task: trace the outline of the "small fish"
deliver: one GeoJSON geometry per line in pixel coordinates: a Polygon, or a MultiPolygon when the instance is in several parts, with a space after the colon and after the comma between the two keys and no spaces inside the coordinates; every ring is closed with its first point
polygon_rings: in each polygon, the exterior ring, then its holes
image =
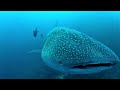
{"type": "Polygon", "coordinates": [[[42,33],[41,36],[42,39],[44,37],[42,33]]]}
{"type": "Polygon", "coordinates": [[[38,33],[37,27],[33,32],[33,36],[36,37],[38,33]]]}

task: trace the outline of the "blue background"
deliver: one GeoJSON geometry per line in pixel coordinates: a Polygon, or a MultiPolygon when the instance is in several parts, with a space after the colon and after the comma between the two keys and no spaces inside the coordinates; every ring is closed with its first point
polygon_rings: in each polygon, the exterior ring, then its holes
{"type": "MultiPolygon", "coordinates": [[[[40,34],[44,34],[44,38],[50,30],[51,31],[55,26],[57,21],[58,22],[58,26],[63,26],[75,29],[86,34],[99,41],[111,48],[120,58],[120,12],[118,11],[0,11],[0,79],[10,79],[10,78],[14,79],[19,78],[17,79],[24,78],[22,79],[33,78],[42,78],[40,79],[49,78],[56,78],[60,73],[51,69],[46,65],[43,63],[39,54],[28,54],[27,52],[31,51],[32,50],[39,49],[42,45],[42,39],[40,35],[40,34]],[[37,27],[39,32],[37,38],[33,38],[33,30],[37,27]]],[[[113,79],[117,76],[112,76],[113,79]]],[[[120,73],[117,73],[119,77],[120,73]]],[[[92,77],[95,78],[96,75],[92,77]]]]}

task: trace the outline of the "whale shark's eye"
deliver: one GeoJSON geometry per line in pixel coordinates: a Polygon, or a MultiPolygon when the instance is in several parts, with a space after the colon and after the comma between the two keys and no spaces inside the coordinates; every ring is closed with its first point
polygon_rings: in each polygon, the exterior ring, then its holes
{"type": "Polygon", "coordinates": [[[79,65],[71,67],[71,68],[75,68],[73,69],[78,68],[82,69],[86,68],[99,67],[109,67],[115,65],[117,63],[99,63],[97,64],[91,64],[83,65],[79,65]]]}
{"type": "Polygon", "coordinates": [[[57,62],[60,64],[63,64],[63,62],[61,61],[57,62]]]}

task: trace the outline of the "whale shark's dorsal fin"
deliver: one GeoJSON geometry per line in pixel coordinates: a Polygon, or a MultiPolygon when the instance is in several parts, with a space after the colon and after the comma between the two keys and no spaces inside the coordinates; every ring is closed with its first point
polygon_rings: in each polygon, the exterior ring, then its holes
{"type": "Polygon", "coordinates": [[[37,50],[32,50],[27,53],[34,53],[32,54],[37,53],[39,53],[37,54],[41,53],[41,49],[35,49],[37,50]]]}

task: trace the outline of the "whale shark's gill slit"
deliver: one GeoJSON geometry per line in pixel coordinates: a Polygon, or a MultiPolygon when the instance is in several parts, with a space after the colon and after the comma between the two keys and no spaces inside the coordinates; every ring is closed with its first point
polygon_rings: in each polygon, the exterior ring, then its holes
{"type": "Polygon", "coordinates": [[[79,65],[71,67],[72,68],[77,69],[78,68],[82,69],[86,68],[99,67],[109,67],[115,65],[117,63],[100,63],[96,64],[91,64],[83,65],[79,65]]]}

